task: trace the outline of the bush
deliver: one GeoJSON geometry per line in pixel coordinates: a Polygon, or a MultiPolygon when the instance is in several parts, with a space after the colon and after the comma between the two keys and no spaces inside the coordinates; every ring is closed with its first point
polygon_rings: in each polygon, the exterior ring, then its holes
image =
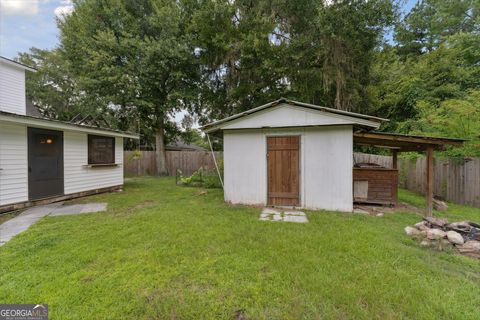
{"type": "MultiPolygon", "coordinates": [[[[189,186],[199,187],[212,188],[222,188],[221,182],[216,170],[206,170],[201,168],[195,172],[190,176],[186,177],[180,174],[180,176],[177,181],[180,185],[189,186]]],[[[221,170],[221,174],[223,175],[223,170],[221,170]]]]}

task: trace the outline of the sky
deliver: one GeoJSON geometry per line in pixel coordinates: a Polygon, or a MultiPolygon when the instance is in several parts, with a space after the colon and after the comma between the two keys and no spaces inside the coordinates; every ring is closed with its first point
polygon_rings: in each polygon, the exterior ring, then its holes
{"type": "MultiPolygon", "coordinates": [[[[25,52],[31,47],[35,47],[43,49],[51,49],[58,45],[58,30],[56,26],[56,19],[62,17],[62,15],[70,13],[73,9],[72,0],[0,0],[0,55],[11,59],[17,56],[17,52],[25,52]]],[[[418,0],[403,0],[402,11],[407,12],[411,9],[418,0]]]]}
{"type": "Polygon", "coordinates": [[[31,47],[37,47],[43,49],[50,49],[55,47],[58,43],[58,30],[56,26],[56,18],[69,13],[74,8],[70,0],[0,0],[0,55],[9,58],[14,58],[18,52],[25,52],[31,47]]]}

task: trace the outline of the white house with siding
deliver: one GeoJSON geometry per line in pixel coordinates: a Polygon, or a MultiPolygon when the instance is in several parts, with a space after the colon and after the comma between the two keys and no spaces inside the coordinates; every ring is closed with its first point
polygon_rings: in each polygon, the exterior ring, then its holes
{"type": "Polygon", "coordinates": [[[27,115],[25,91],[25,72],[36,72],[31,68],[0,56],[0,212],[18,209],[37,203],[45,203],[117,189],[123,185],[123,139],[128,138],[139,139],[137,134],[41,118],[27,115]]]}
{"type": "Polygon", "coordinates": [[[201,128],[208,134],[223,134],[224,152],[224,195],[225,201],[236,204],[283,206],[344,211],[353,211],[353,130],[370,130],[378,128],[385,119],[308,104],[285,99],[281,99],[207,125],[201,128]]]}

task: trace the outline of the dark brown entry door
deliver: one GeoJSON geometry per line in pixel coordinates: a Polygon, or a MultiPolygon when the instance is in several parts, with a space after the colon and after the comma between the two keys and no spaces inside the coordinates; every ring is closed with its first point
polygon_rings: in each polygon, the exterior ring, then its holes
{"type": "Polygon", "coordinates": [[[273,137],[267,137],[268,177],[268,205],[279,206],[299,206],[299,160],[300,136],[275,136],[273,137]]]}
{"type": "Polygon", "coordinates": [[[28,128],[28,155],[29,189],[29,200],[35,200],[54,196],[63,195],[64,191],[64,177],[63,154],[63,132],[57,131],[34,128],[28,128]]]}

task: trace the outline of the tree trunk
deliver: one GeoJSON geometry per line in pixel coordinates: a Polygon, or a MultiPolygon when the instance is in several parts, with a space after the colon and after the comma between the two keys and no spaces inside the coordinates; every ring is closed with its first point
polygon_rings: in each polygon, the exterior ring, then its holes
{"type": "Polygon", "coordinates": [[[164,176],[168,175],[167,169],[166,166],[166,154],[164,140],[165,133],[164,130],[165,130],[163,122],[161,122],[158,126],[155,134],[156,146],[156,155],[157,175],[160,176],[164,176]]]}

